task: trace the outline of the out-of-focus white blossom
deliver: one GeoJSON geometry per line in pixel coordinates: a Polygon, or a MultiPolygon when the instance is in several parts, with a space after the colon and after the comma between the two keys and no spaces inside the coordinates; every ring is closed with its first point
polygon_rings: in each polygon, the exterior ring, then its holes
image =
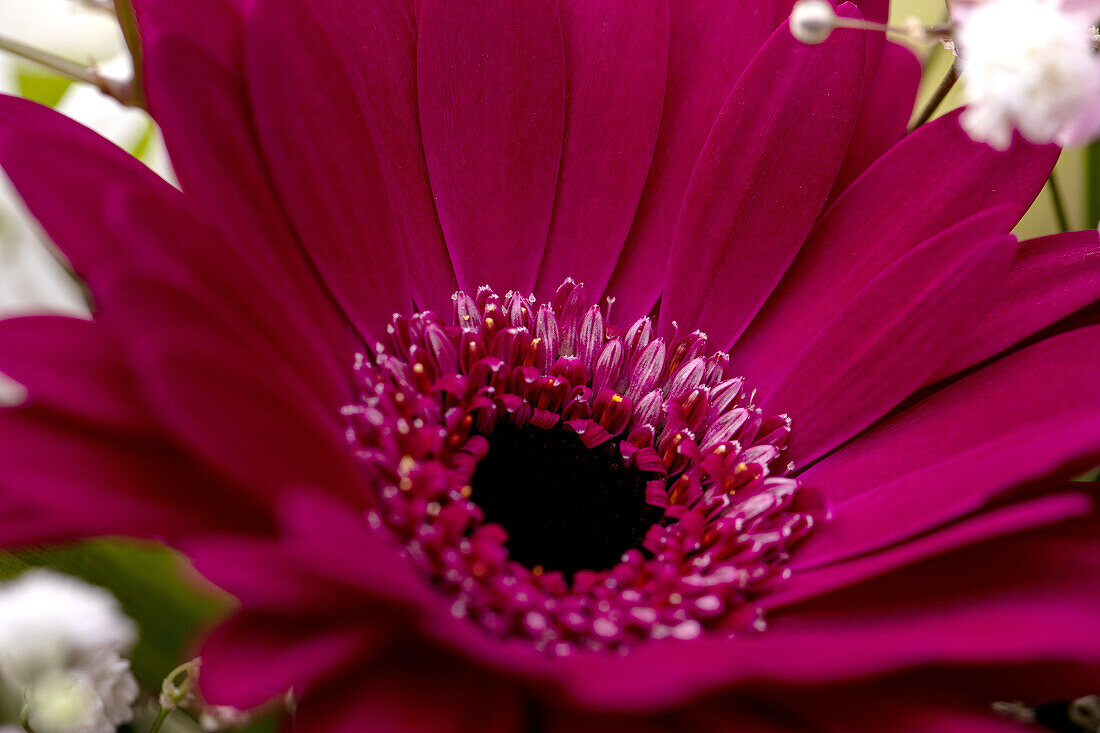
{"type": "Polygon", "coordinates": [[[36,733],[95,733],[112,730],[132,718],[132,708],[140,690],[123,655],[137,639],[136,625],[123,613],[116,599],[107,591],[71,577],[41,569],[33,569],[0,586],[0,676],[14,689],[23,691],[36,733]]]}
{"type": "Polygon", "coordinates": [[[44,569],[34,568],[0,586],[0,669],[17,679],[35,675],[47,669],[93,659],[104,649],[124,654],[137,639],[137,626],[122,611],[117,601],[110,592],[72,577],[44,569]]]}
{"type": "Polygon", "coordinates": [[[1093,0],[981,0],[967,3],[957,0],[952,5],[952,16],[957,26],[956,40],[969,105],[960,120],[971,137],[1001,150],[1009,147],[1014,129],[1034,143],[1074,144],[1096,133],[1100,123],[1100,62],[1093,49],[1093,26],[1100,11],[1100,4],[1093,0]]]}
{"type": "Polygon", "coordinates": [[[91,680],[83,672],[72,670],[53,670],[46,673],[25,688],[26,707],[26,718],[35,733],[113,733],[115,727],[104,713],[104,707],[91,680]]]}
{"type": "Polygon", "coordinates": [[[129,661],[121,657],[118,651],[110,650],[100,650],[83,668],[87,677],[94,687],[103,708],[103,715],[115,728],[133,719],[133,707],[140,693],[140,688],[132,673],[129,661]]]}

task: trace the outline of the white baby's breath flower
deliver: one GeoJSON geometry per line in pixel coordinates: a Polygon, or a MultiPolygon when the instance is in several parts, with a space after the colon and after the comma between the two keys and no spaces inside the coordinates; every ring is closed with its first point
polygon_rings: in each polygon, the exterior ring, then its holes
{"type": "Polygon", "coordinates": [[[0,670],[11,679],[24,684],[49,669],[71,666],[94,666],[102,651],[111,651],[121,655],[131,647],[137,636],[136,626],[122,611],[116,599],[107,591],[71,577],[43,569],[33,569],[0,586],[0,670]]]}
{"type": "Polygon", "coordinates": [[[133,707],[141,690],[132,674],[129,661],[122,658],[116,650],[101,650],[82,667],[93,686],[101,703],[104,718],[111,723],[114,728],[133,719],[133,707]]]}
{"type": "Polygon", "coordinates": [[[36,733],[106,733],[131,720],[139,689],[124,655],[136,640],[138,630],[109,592],[71,577],[43,569],[33,569],[0,586],[0,677],[26,698],[28,716],[36,733]]]}
{"type": "Polygon", "coordinates": [[[26,688],[26,718],[35,733],[113,733],[117,727],[105,715],[103,702],[99,697],[94,683],[87,674],[76,670],[53,670],[44,674],[26,688]]]}
{"type": "Polygon", "coordinates": [[[1091,105],[1100,95],[1100,65],[1092,46],[1095,1],[1067,3],[1063,0],[987,0],[967,3],[957,2],[952,4],[968,105],[960,120],[970,136],[1001,150],[1009,147],[1014,129],[1034,143],[1073,142],[1091,105]]]}

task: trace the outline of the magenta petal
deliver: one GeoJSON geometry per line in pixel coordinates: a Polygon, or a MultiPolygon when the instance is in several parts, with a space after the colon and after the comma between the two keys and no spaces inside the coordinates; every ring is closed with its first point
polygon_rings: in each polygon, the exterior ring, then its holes
{"type": "Polygon", "coordinates": [[[913,246],[992,206],[1007,207],[1001,231],[1007,232],[1027,208],[1045,182],[1059,151],[1053,146],[1037,147],[1020,142],[1003,154],[969,139],[959,126],[956,113],[950,113],[906,136],[853,183],[823,216],[771,298],[731,351],[732,363],[765,393],[807,343],[851,296],[913,246]]]}
{"type": "Polygon", "coordinates": [[[200,347],[168,336],[163,339],[152,338],[134,345],[132,356],[140,382],[162,425],[209,467],[269,503],[288,488],[297,485],[315,485],[341,496],[357,496],[362,489],[342,436],[338,415],[330,412],[283,371],[242,361],[239,354],[212,341],[200,347]]]}
{"type": "Polygon", "coordinates": [[[330,290],[362,334],[380,339],[393,313],[409,311],[411,305],[404,256],[391,204],[363,113],[354,96],[347,94],[351,84],[332,46],[312,16],[297,5],[280,0],[258,0],[246,19],[246,48],[251,98],[266,160],[300,238],[330,290]]]}
{"type": "Polygon", "coordinates": [[[422,650],[397,648],[377,664],[303,699],[295,719],[295,731],[302,733],[456,733],[521,733],[526,729],[522,721],[529,707],[521,694],[507,683],[484,675],[476,669],[437,655],[426,655],[422,650]]]}
{"type": "Polygon", "coordinates": [[[179,455],[154,438],[117,436],[85,425],[61,422],[30,409],[0,411],[0,460],[5,468],[0,473],[0,505],[25,508],[29,515],[51,520],[36,527],[12,527],[0,536],[2,543],[57,540],[50,532],[61,530],[64,537],[115,534],[145,537],[161,535],[171,537],[185,533],[233,527],[245,531],[262,528],[266,519],[194,470],[179,455]]]}
{"type": "MultiPolygon", "coordinates": [[[[781,278],[819,215],[840,166],[856,120],[864,62],[863,32],[838,32],[822,45],[811,46],[794,39],[787,24],[781,25],[761,48],[728,98],[696,164],[675,229],[660,313],[662,328],[668,332],[674,320],[684,330],[698,329],[706,332],[721,349],[729,346],[754,316],[781,278]]],[[[850,4],[840,11],[844,15],[858,14],[850,4]]]]}
{"type": "Polygon", "coordinates": [[[669,72],[661,123],[650,171],[633,225],[606,293],[616,298],[617,321],[627,323],[649,312],[658,299],[671,246],[673,232],[697,158],[727,96],[755,53],[789,12],[790,2],[715,2],[711,0],[691,0],[670,4],[669,72]]]}
{"type": "Polygon", "coordinates": [[[1095,229],[1054,235],[1026,241],[1022,243],[1005,285],[990,310],[959,348],[929,381],[933,381],[951,375],[997,353],[1088,305],[1100,298],[1100,235],[1095,229]]]}
{"type": "Polygon", "coordinates": [[[974,227],[958,227],[913,248],[854,296],[804,348],[785,375],[779,378],[760,404],[767,414],[791,414],[794,423],[789,446],[789,459],[800,467],[867,427],[916,390],[959,343],[990,305],[1008,272],[1017,245],[1014,236],[974,237],[974,227]]]}
{"type": "Polygon", "coordinates": [[[341,548],[319,537],[321,547],[286,540],[222,538],[205,537],[180,545],[202,575],[241,602],[245,608],[272,614],[303,615],[352,619],[370,611],[381,612],[389,602],[389,610],[396,613],[399,603],[414,608],[421,602],[432,608],[436,606],[429,584],[414,574],[408,562],[380,543],[362,542],[341,548]],[[365,549],[375,552],[360,553],[365,549]]]}
{"type": "Polygon", "coordinates": [[[279,512],[283,533],[276,541],[268,538],[204,537],[184,543],[181,547],[202,575],[241,601],[246,608],[272,613],[318,614],[327,618],[354,615],[385,602],[391,609],[415,609],[408,619],[440,609],[444,605],[425,578],[385,540],[374,534],[364,523],[361,511],[315,490],[304,492],[295,490],[280,503],[279,512]]]}
{"type": "Polygon", "coordinates": [[[888,42],[884,46],[877,67],[870,69],[875,76],[868,80],[861,106],[859,119],[854,130],[845,160],[830,196],[833,200],[868,167],[906,134],[908,123],[913,111],[921,75],[921,65],[916,56],[904,46],[888,42]]]}
{"type": "MultiPolygon", "coordinates": [[[[803,687],[793,690],[783,687],[761,690],[743,697],[717,696],[700,704],[690,713],[691,729],[706,733],[741,733],[738,722],[747,703],[776,728],[760,728],[768,733],[804,733],[808,731],[842,731],[846,733],[965,733],[1027,733],[1031,728],[994,712],[990,703],[994,700],[1019,699],[1007,695],[1005,686],[997,690],[997,672],[1003,669],[1013,675],[1028,698],[1034,699],[1037,676],[1026,669],[1006,666],[996,670],[987,667],[958,670],[935,667],[890,677],[878,677],[852,683],[803,687]],[[990,681],[985,691],[967,683],[978,679],[990,681]]],[[[1054,698],[1065,697],[1066,686],[1054,698]]],[[[758,728],[750,726],[745,731],[756,733],[758,728]]]]}
{"type": "Polygon", "coordinates": [[[714,689],[756,684],[823,685],[933,665],[1007,664],[1042,661],[1093,664],[1100,654],[1100,596],[1095,538],[1058,538],[1065,525],[1057,525],[1048,535],[1037,534],[1026,540],[1015,537],[944,556],[771,615],[767,633],[745,635],[729,641],[704,639],[688,644],[657,644],[635,650],[627,661],[593,655],[575,657],[565,662],[568,690],[582,705],[615,710],[660,709],[714,689]]]}
{"type": "MultiPolygon", "coordinates": [[[[0,160],[28,206],[80,276],[88,282],[102,319],[146,316],[115,309],[106,284],[122,272],[158,272],[183,284],[188,298],[219,314],[218,320],[228,331],[230,324],[266,354],[290,363],[308,385],[334,402],[348,365],[333,363],[331,345],[318,346],[315,324],[308,324],[294,299],[279,296],[253,268],[255,263],[235,250],[192,209],[189,200],[123,151],[87,129],[49,109],[22,100],[0,97],[0,160]]],[[[211,320],[198,324],[208,331],[211,320]]]]}
{"type": "Polygon", "coordinates": [[[689,644],[652,646],[633,652],[629,663],[607,657],[573,658],[566,663],[571,673],[566,677],[569,693],[583,706],[622,711],[659,710],[709,691],[739,684],[782,682],[793,685],[819,685],[932,664],[1006,663],[1036,659],[1094,659],[1100,652],[1100,636],[1095,633],[1099,610],[1092,599],[1071,596],[1069,591],[1054,597],[972,599],[968,602],[865,613],[847,607],[830,614],[792,614],[773,619],[768,632],[731,641],[700,641],[689,644]]]}
{"type": "Polygon", "coordinates": [[[501,4],[498,0],[423,0],[419,17],[418,76],[420,114],[426,160],[439,214],[460,287],[471,289],[487,284],[503,292],[512,289],[531,291],[543,255],[554,202],[563,138],[564,100],[564,69],[562,35],[556,4],[550,0],[518,0],[501,4]]]}
{"type": "Polygon", "coordinates": [[[79,319],[47,316],[0,320],[0,371],[24,386],[29,391],[29,404],[41,406],[53,411],[110,428],[135,431],[147,430],[151,422],[144,407],[138,400],[132,378],[117,347],[99,324],[79,319]]]}
{"type": "Polygon", "coordinates": [[[293,687],[299,694],[317,679],[331,674],[339,668],[370,657],[385,641],[386,628],[354,620],[325,629],[318,628],[313,620],[308,628],[296,628],[297,624],[285,617],[270,616],[244,611],[219,626],[206,638],[201,649],[202,668],[200,687],[204,698],[212,704],[233,706],[243,710],[251,709],[285,693],[293,687]]]}
{"type": "Polygon", "coordinates": [[[565,50],[566,96],[564,141],[557,195],[546,249],[535,289],[537,296],[548,298],[567,277],[571,277],[598,294],[604,290],[629,231],[652,158],[664,98],[668,58],[669,0],[626,2],[619,0],[565,0],[560,7],[565,50]]]}
{"type": "Polygon", "coordinates": [[[833,520],[810,537],[796,558],[799,565],[814,566],[859,554],[899,541],[982,506],[989,498],[1016,485],[1055,476],[1068,477],[1092,467],[1100,458],[1100,327],[1090,327],[1053,337],[998,361],[950,385],[880,425],[803,474],[803,484],[824,491],[833,506],[833,520]]]}
{"type": "Polygon", "coordinates": [[[233,246],[248,258],[276,292],[285,294],[284,302],[293,303],[296,318],[312,332],[314,358],[325,359],[333,344],[345,344],[347,329],[333,304],[326,296],[289,228],[282,203],[275,198],[257,145],[244,76],[244,53],[238,0],[193,0],[184,4],[173,0],[134,0],[142,35],[145,90],[150,111],[162,132],[183,190],[220,224],[233,246]]]}
{"type": "Polygon", "coordinates": [[[351,82],[377,150],[380,169],[389,192],[404,248],[414,297],[419,307],[445,313],[451,308],[450,296],[458,289],[453,269],[436,212],[422,146],[416,86],[416,32],[409,9],[391,0],[318,0],[308,4],[329,34],[351,82]]]}
{"type": "Polygon", "coordinates": [[[796,572],[787,586],[764,600],[768,608],[779,608],[853,584],[946,552],[1001,536],[1087,514],[1095,505],[1088,495],[1080,492],[1066,492],[986,511],[935,532],[869,555],[827,566],[796,572]]]}

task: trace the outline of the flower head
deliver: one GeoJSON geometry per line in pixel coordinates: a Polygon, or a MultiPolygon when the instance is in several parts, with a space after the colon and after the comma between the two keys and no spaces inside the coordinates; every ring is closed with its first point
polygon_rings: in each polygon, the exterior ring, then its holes
{"type": "Polygon", "coordinates": [[[99,533],[156,533],[184,551],[205,576],[238,597],[241,609],[203,642],[201,692],[209,703],[247,709],[294,689],[301,730],[442,729],[464,720],[481,728],[741,725],[843,726],[867,729],[901,709],[927,720],[996,720],[991,702],[1044,693],[1078,696],[1098,678],[1095,575],[1082,571],[1097,550],[1091,495],[1062,481],[1100,459],[1100,331],[1091,324],[1100,240],[1090,231],[1019,244],[1009,232],[1046,180],[1058,151],[1017,141],[1004,153],[971,142],[953,114],[905,134],[920,69],[908,51],[846,28],[809,47],[790,36],[786,4],[525,2],[326,3],[145,0],[139,4],[147,96],[169,144],[184,192],[171,188],[84,130],[19,100],[0,101],[0,162],[94,295],[95,323],[40,317],[0,323],[0,368],[27,387],[28,403],[0,415],[0,496],[19,520],[0,527],[9,542],[99,533]],[[1068,260],[1079,264],[1071,279],[1051,277],[1068,260]]]}

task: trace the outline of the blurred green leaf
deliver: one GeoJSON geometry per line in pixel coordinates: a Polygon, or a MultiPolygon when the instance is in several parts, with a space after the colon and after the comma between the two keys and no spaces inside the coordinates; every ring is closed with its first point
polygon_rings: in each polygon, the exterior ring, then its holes
{"type": "Polygon", "coordinates": [[[20,69],[18,76],[18,89],[21,96],[51,107],[55,107],[72,84],[72,81],[58,76],[31,69],[20,69]]]}
{"type": "Polygon", "coordinates": [[[1086,180],[1084,188],[1085,204],[1088,227],[1096,226],[1100,219],[1100,140],[1090,144],[1085,151],[1086,180]]]}
{"type": "Polygon", "coordinates": [[[143,161],[153,141],[154,135],[154,127],[151,120],[147,122],[145,131],[141,138],[134,144],[129,152],[135,157],[143,161]]]}

